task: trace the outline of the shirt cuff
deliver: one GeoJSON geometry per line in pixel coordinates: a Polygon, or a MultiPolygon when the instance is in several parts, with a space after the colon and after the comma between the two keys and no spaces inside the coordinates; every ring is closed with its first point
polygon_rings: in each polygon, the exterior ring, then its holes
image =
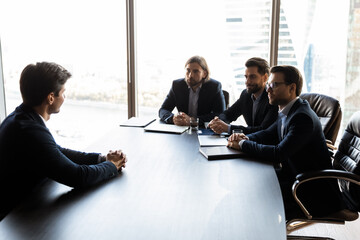
{"type": "Polygon", "coordinates": [[[106,157],[107,156],[100,154],[99,153],[97,163],[100,163],[106,161],[106,157]]]}
{"type": "Polygon", "coordinates": [[[173,119],[172,119],[174,115],[172,114],[163,121],[166,123],[171,123],[169,124],[173,123],[173,119]]]}

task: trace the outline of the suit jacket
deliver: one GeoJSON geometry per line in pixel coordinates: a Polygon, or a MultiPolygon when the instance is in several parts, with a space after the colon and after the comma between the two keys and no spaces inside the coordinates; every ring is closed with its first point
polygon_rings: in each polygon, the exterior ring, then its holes
{"type": "MultiPolygon", "coordinates": [[[[258,157],[274,163],[281,163],[282,167],[277,173],[281,185],[286,186],[282,193],[289,196],[293,199],[291,195],[291,187],[297,174],[305,172],[332,168],[330,156],[326,144],[320,121],[317,116],[310,107],[307,101],[299,98],[293,105],[288,114],[285,122],[283,139],[281,139],[281,127],[282,123],[280,118],[267,129],[248,135],[250,141],[243,141],[242,150],[250,155],[258,157]]],[[[339,190],[336,180],[318,180],[318,181],[304,184],[299,191],[300,199],[304,201],[305,205],[314,215],[323,216],[334,210],[339,210],[343,207],[339,190]]],[[[288,197],[284,196],[285,200],[288,197]]]]}
{"type": "Polygon", "coordinates": [[[111,162],[107,162],[98,163],[99,153],[89,153],[79,152],[63,148],[57,145],[53,137],[47,128],[39,115],[30,108],[22,104],[1,123],[0,128],[0,189],[1,193],[0,202],[0,214],[4,215],[20,200],[46,178],[50,178],[56,181],[71,187],[81,187],[88,186],[113,177],[118,174],[116,167],[111,162]]]}
{"type": "MultiPolygon", "coordinates": [[[[203,83],[199,93],[197,118],[199,118],[199,124],[203,125],[205,121],[206,122],[210,122],[215,116],[221,114],[225,109],[225,100],[222,91],[222,87],[221,83],[211,78],[208,82],[203,83]]],[[[188,114],[189,97],[189,93],[190,89],[187,84],[184,78],[180,79],[174,80],[171,88],[159,111],[159,116],[162,121],[168,123],[173,123],[173,115],[172,110],[176,107],[180,113],[181,112],[188,114]]]]}
{"type": "Polygon", "coordinates": [[[235,125],[230,125],[230,132],[234,129],[242,129],[245,134],[252,133],[266,128],[276,121],[278,114],[278,106],[270,105],[266,90],[264,89],[259,101],[255,116],[255,119],[253,119],[253,101],[251,97],[252,94],[249,94],[245,88],[241,94],[239,99],[228,109],[218,116],[219,118],[225,122],[230,123],[235,120],[242,114],[248,126],[247,127],[235,125]]]}

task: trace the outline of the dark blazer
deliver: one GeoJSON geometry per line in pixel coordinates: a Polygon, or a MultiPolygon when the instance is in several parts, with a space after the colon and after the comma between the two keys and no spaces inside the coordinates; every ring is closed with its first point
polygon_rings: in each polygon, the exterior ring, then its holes
{"type": "Polygon", "coordinates": [[[116,167],[111,162],[107,162],[98,163],[99,153],[89,153],[79,152],[63,148],[57,145],[53,137],[47,128],[39,115],[30,108],[22,104],[1,123],[0,128],[0,189],[1,193],[0,202],[0,214],[6,214],[20,200],[46,178],[50,178],[56,181],[71,187],[81,187],[88,186],[113,177],[118,174],[116,167]]]}
{"type": "Polygon", "coordinates": [[[252,94],[249,94],[246,89],[242,91],[239,99],[228,109],[218,116],[220,119],[227,123],[237,120],[238,117],[243,116],[248,126],[247,127],[236,125],[230,125],[230,132],[234,129],[242,129],[245,134],[252,133],[266,128],[276,121],[278,114],[278,106],[270,105],[268,97],[265,88],[260,98],[258,106],[255,116],[254,121],[252,116],[253,110],[253,101],[251,97],[252,94]]]}
{"type": "MultiPolygon", "coordinates": [[[[206,122],[210,122],[213,118],[221,113],[225,110],[225,100],[222,91],[222,87],[221,83],[211,78],[208,82],[203,83],[199,93],[198,106],[198,114],[199,122],[202,126],[206,122]]],[[[184,78],[180,79],[174,80],[171,88],[159,111],[159,116],[162,121],[168,123],[173,123],[173,115],[172,110],[176,107],[180,113],[181,112],[188,114],[189,97],[189,93],[190,89],[187,84],[184,78]]]]}
{"type": "MultiPolygon", "coordinates": [[[[282,168],[277,172],[281,186],[283,184],[282,188],[285,200],[286,198],[294,199],[291,195],[291,187],[297,174],[314,170],[331,169],[331,161],[320,122],[317,116],[310,107],[307,101],[299,98],[294,104],[290,110],[286,119],[284,130],[284,139],[280,138],[281,124],[280,118],[267,129],[248,135],[250,141],[243,141],[242,150],[250,155],[258,157],[274,163],[281,163],[282,168]]],[[[305,183],[301,190],[299,189],[300,198],[304,201],[306,206],[316,215],[322,216],[327,214],[330,209],[339,210],[342,206],[340,193],[335,180],[320,180],[312,184],[305,183]]]]}

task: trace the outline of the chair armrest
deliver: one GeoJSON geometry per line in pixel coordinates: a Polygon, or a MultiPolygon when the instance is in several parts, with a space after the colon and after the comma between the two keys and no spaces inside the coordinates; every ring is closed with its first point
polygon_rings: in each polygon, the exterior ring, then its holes
{"type": "Polygon", "coordinates": [[[335,147],[335,145],[330,140],[326,139],[326,143],[330,156],[333,157],[334,155],[334,151],[338,150],[337,149],[337,147],[335,147]]]}
{"type": "Polygon", "coordinates": [[[330,143],[332,142],[326,142],[327,147],[331,150],[333,150],[331,151],[337,150],[337,146],[336,148],[333,144],[330,143]]]}
{"type": "Polygon", "coordinates": [[[355,174],[354,173],[341,170],[330,169],[326,169],[328,170],[315,171],[298,174],[295,179],[301,182],[301,183],[317,179],[326,178],[332,178],[346,180],[354,183],[360,185],[360,176],[355,174]]]}
{"type": "Polygon", "coordinates": [[[303,183],[314,180],[319,179],[339,179],[351,182],[360,186],[360,176],[357,175],[353,173],[340,170],[336,170],[330,169],[329,170],[325,170],[309,172],[299,174],[296,176],[296,180],[293,185],[292,188],[292,192],[296,202],[297,202],[300,207],[308,219],[312,219],[312,216],[305,207],[297,196],[297,188],[303,183]]]}

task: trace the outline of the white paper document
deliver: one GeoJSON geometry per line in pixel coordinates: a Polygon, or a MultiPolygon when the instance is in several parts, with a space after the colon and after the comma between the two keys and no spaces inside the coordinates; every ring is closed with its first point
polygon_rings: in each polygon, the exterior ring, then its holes
{"type": "Polygon", "coordinates": [[[131,117],[131,118],[127,120],[120,124],[120,126],[131,127],[145,127],[156,120],[156,118],[152,117],[131,117]]]}
{"type": "Polygon", "coordinates": [[[172,133],[180,134],[186,131],[189,127],[187,126],[178,126],[173,124],[169,124],[161,123],[156,121],[152,123],[144,128],[145,131],[157,132],[172,133]]]}
{"type": "Polygon", "coordinates": [[[228,142],[226,138],[226,137],[219,135],[198,135],[198,139],[200,144],[200,146],[226,146],[228,142]]]}

